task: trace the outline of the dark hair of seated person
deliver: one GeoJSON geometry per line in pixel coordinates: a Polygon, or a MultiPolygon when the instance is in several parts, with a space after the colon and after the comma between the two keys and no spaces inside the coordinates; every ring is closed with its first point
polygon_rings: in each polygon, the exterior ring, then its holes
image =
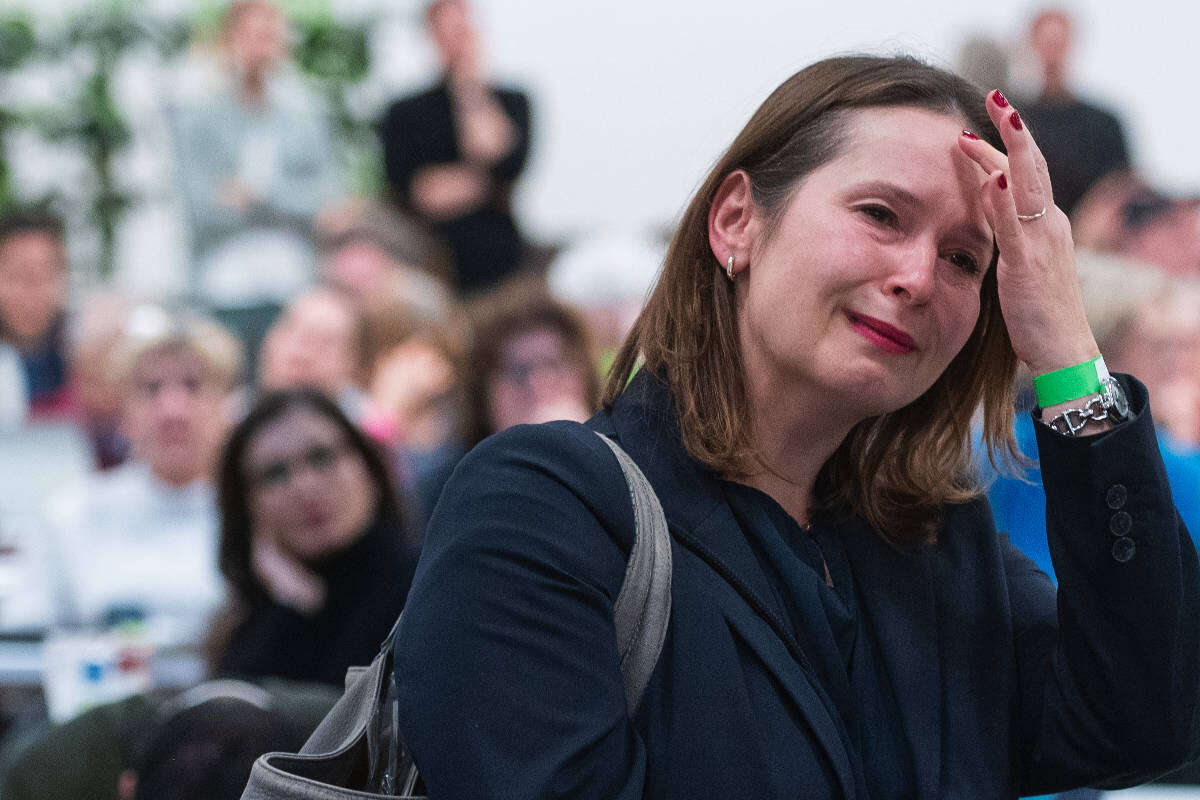
{"type": "Polygon", "coordinates": [[[314,389],[300,388],[266,394],[232,432],[220,457],[217,489],[220,520],[219,565],[229,587],[230,600],[216,616],[205,648],[213,675],[249,679],[272,677],[342,686],[347,667],[369,664],[401,611],[415,569],[416,549],[406,537],[404,518],[389,470],[376,445],[348,419],[335,402],[314,389]],[[361,460],[373,489],[376,507],[366,529],[342,549],[304,564],[325,586],[324,600],[318,609],[301,611],[275,598],[254,567],[253,551],[254,527],[251,509],[252,481],[244,474],[247,454],[257,437],[267,426],[297,409],[311,411],[337,427],[347,453],[361,460]]]}
{"type": "Polygon", "coordinates": [[[138,800],[236,800],[241,796],[255,759],[264,753],[276,751],[294,752],[303,744],[309,732],[281,712],[260,707],[244,699],[221,696],[172,713],[153,728],[139,746],[132,771],[122,775],[122,797],[138,800]]]}

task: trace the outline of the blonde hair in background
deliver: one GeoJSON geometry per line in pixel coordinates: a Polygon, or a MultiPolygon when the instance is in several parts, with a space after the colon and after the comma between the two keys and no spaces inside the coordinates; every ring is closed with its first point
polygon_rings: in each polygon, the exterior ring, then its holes
{"type": "Polygon", "coordinates": [[[167,351],[180,351],[195,354],[204,362],[209,380],[223,390],[231,390],[240,378],[244,362],[243,348],[236,338],[225,328],[209,318],[190,312],[170,312],[155,305],[140,305],[130,311],[120,338],[111,354],[109,366],[113,379],[121,384],[128,381],[142,359],[151,354],[167,351]]]}

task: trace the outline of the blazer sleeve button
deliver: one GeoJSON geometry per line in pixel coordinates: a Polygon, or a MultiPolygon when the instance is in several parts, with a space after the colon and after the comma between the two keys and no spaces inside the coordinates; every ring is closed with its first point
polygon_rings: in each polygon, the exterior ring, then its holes
{"type": "Polygon", "coordinates": [[[1111,486],[1108,490],[1106,496],[1106,504],[1112,510],[1118,510],[1124,507],[1126,503],[1128,495],[1127,488],[1122,484],[1117,483],[1111,486]]]}
{"type": "Polygon", "coordinates": [[[1127,537],[1118,538],[1113,544],[1111,550],[1113,559],[1120,563],[1126,563],[1132,559],[1136,550],[1136,546],[1135,541],[1127,537]]]}
{"type": "Polygon", "coordinates": [[[1124,511],[1118,511],[1111,516],[1109,528],[1111,532],[1114,536],[1121,537],[1126,536],[1130,531],[1132,527],[1132,519],[1129,513],[1124,511]]]}

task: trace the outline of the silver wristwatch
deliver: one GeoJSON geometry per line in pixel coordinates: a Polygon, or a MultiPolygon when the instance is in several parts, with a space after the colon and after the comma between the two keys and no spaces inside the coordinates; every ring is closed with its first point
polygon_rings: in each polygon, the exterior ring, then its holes
{"type": "Polygon", "coordinates": [[[1069,408],[1043,424],[1063,435],[1075,437],[1091,421],[1111,420],[1120,423],[1128,420],[1131,416],[1128,401],[1120,384],[1109,375],[1102,380],[1100,393],[1092,396],[1079,408],[1069,408]]]}

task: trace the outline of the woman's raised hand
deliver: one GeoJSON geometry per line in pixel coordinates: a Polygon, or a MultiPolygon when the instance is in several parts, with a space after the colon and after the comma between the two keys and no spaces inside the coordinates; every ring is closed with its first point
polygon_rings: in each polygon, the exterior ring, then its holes
{"type": "Polygon", "coordinates": [[[999,299],[1015,353],[1037,375],[1093,359],[1100,354],[1086,317],[1076,271],[1071,226],[1065,214],[1054,205],[1052,189],[1045,160],[1017,111],[998,90],[987,96],[987,110],[1008,151],[1007,156],[967,131],[958,139],[962,151],[989,173],[981,188],[983,210],[995,234],[1000,256],[997,272],[999,299]]]}

